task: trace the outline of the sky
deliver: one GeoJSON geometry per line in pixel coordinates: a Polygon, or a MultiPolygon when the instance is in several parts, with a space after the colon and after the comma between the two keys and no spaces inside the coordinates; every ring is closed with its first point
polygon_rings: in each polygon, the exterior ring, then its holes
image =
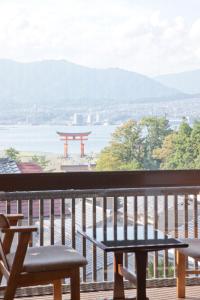
{"type": "Polygon", "coordinates": [[[0,59],[11,59],[23,62],[27,62],[48,59],[62,59],[89,67],[102,68],[120,68],[152,76],[169,73],[175,73],[200,68],[200,0],[0,0],[0,59]]]}

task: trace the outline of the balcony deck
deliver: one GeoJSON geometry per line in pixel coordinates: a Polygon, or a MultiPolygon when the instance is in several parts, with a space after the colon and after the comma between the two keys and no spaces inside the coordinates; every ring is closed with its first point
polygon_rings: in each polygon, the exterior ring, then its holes
{"type": "MultiPolygon", "coordinates": [[[[167,300],[170,294],[170,300],[177,300],[176,295],[176,288],[174,287],[163,287],[161,288],[155,288],[147,289],[147,296],[148,296],[150,300],[167,300]]],[[[100,291],[98,292],[89,292],[81,293],[81,300],[95,300],[112,299],[112,291],[100,291]]],[[[200,286],[188,286],[186,289],[186,296],[185,300],[199,300],[200,298],[200,286]]],[[[45,296],[37,297],[39,296],[35,297],[17,298],[16,299],[24,300],[52,300],[54,296],[45,296]]],[[[126,291],[126,297],[130,297],[135,295],[135,289],[133,290],[130,289],[126,291]]],[[[70,294],[64,294],[63,299],[64,300],[70,300],[70,294]]]]}
{"type": "MultiPolygon", "coordinates": [[[[112,291],[105,290],[112,287],[113,279],[113,258],[105,253],[101,253],[94,247],[89,246],[76,232],[77,228],[90,228],[95,236],[99,228],[104,231],[105,238],[109,238],[108,234],[111,227],[114,232],[114,239],[122,238],[137,238],[137,223],[143,226],[143,238],[151,235],[151,228],[155,229],[175,237],[189,237],[200,238],[200,170],[191,170],[187,171],[145,171],[123,172],[95,172],[32,174],[22,174],[0,175],[0,212],[6,214],[21,213],[25,216],[21,224],[38,226],[38,232],[34,235],[30,245],[36,246],[60,244],[71,246],[88,258],[88,264],[81,274],[81,279],[85,284],[85,292],[81,294],[81,299],[112,299],[112,291]],[[92,287],[96,291],[88,292],[92,287]],[[103,292],[98,290],[105,288],[103,292]]],[[[148,275],[150,288],[147,289],[147,295],[150,300],[161,299],[176,299],[176,287],[165,287],[173,284],[176,273],[176,258],[173,251],[167,251],[152,253],[148,263],[148,275]]],[[[199,286],[187,287],[186,300],[200,299],[200,283],[199,286]]],[[[124,263],[131,271],[135,272],[135,263],[131,256],[125,255],[124,263]]],[[[26,298],[17,298],[23,300],[51,300],[52,296],[31,297],[34,293],[29,292],[26,298]]],[[[188,266],[192,269],[199,269],[197,262],[188,260],[188,266]]],[[[134,297],[136,290],[126,290],[127,297],[134,297]]],[[[189,283],[194,285],[197,281],[196,277],[191,277],[189,283]]],[[[62,300],[70,300],[70,294],[65,294],[62,300]]]]}

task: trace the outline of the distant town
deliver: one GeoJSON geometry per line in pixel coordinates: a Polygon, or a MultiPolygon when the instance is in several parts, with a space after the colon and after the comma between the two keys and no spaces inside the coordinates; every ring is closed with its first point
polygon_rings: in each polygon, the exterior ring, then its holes
{"type": "Polygon", "coordinates": [[[96,108],[92,107],[86,107],[82,106],[74,107],[61,106],[57,108],[53,107],[34,105],[30,108],[26,107],[20,108],[4,109],[0,111],[0,125],[8,125],[27,124],[31,125],[52,124],[59,124],[72,126],[99,125],[119,125],[130,119],[140,120],[143,116],[164,116],[168,118],[172,127],[177,126],[181,121],[184,116],[191,124],[199,117],[200,105],[200,97],[195,98],[190,98],[178,100],[155,101],[153,100],[139,101],[136,103],[126,103],[115,105],[100,105],[96,108]]]}

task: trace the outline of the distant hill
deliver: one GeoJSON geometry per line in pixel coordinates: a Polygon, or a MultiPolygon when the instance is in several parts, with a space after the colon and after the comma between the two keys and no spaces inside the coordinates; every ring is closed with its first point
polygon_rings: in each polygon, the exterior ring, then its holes
{"type": "Polygon", "coordinates": [[[142,98],[165,97],[177,95],[179,92],[175,89],[167,87],[153,79],[147,77],[133,72],[113,68],[107,69],[97,69],[84,67],[65,61],[48,60],[39,62],[25,63],[21,63],[9,60],[0,60],[0,101],[6,105],[20,105],[41,104],[53,106],[60,105],[86,104],[87,105],[91,104],[95,105],[103,102],[110,103],[115,103],[131,102],[137,99],[142,98]]]}
{"type": "Polygon", "coordinates": [[[195,70],[193,71],[189,71],[180,73],[157,76],[155,79],[161,83],[169,87],[177,89],[185,93],[195,94],[199,94],[200,92],[200,70],[195,70]]]}

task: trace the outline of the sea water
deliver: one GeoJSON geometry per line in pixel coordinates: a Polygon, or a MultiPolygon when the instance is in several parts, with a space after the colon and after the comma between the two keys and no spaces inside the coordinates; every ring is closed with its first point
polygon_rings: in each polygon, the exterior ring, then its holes
{"type": "MultiPolygon", "coordinates": [[[[0,150],[4,150],[8,148],[12,147],[19,151],[25,151],[42,152],[58,154],[63,155],[63,143],[57,133],[58,131],[71,133],[78,132],[86,132],[91,131],[87,141],[85,141],[85,154],[98,153],[106,146],[107,146],[116,127],[115,125],[97,126],[74,126],[52,125],[0,125],[0,150]]],[[[69,153],[76,154],[80,153],[80,141],[70,141],[68,147],[69,153]]]]}

